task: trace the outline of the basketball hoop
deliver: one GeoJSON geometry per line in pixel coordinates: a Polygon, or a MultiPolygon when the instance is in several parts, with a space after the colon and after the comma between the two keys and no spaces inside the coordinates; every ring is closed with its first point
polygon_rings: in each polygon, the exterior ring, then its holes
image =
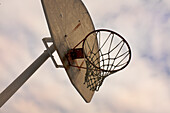
{"type": "Polygon", "coordinates": [[[90,102],[95,92],[98,91],[104,80],[108,76],[125,68],[129,63],[131,59],[131,52],[130,47],[127,42],[122,36],[117,33],[113,31],[104,29],[94,30],[95,28],[90,15],[89,14],[87,9],[81,0],[41,0],[44,12],[47,22],[49,30],[51,37],[43,38],[43,42],[46,48],[46,49],[32,64],[11,83],[0,95],[0,107],[2,107],[7,100],[24,84],[43,63],[44,63],[50,56],[56,68],[64,68],[72,84],[85,101],[88,103],[90,102]],[[61,61],[62,65],[58,65],[53,55],[54,51],[57,51],[59,57],[61,61]],[[52,43],[50,47],[48,45],[52,43]]]}
{"type": "Polygon", "coordinates": [[[98,91],[104,80],[104,79],[110,75],[123,69],[128,65],[131,59],[131,50],[129,45],[125,39],[122,36],[115,32],[110,30],[103,29],[99,29],[91,32],[79,43],[72,49],[68,52],[70,54],[67,56],[72,56],[72,58],[68,58],[74,60],[74,59],[78,59],[83,58],[86,63],[86,67],[71,65],[73,64],[71,61],[70,66],[86,69],[86,72],[84,84],[87,84],[87,87],[91,89],[90,90],[94,91],[98,91]],[[82,49],[80,48],[75,48],[82,43],[83,43],[82,45],[82,49]]]}
{"type": "Polygon", "coordinates": [[[87,68],[85,80],[85,83],[87,83],[87,87],[91,87],[89,88],[94,91],[94,90],[98,91],[103,82],[106,77],[125,68],[129,63],[131,58],[131,51],[130,47],[127,42],[122,36],[115,32],[110,30],[102,29],[97,30],[93,31],[86,36],[83,42],[83,51],[85,56],[87,68]],[[97,36],[98,44],[97,46],[95,42],[93,45],[89,45],[89,40],[90,42],[92,38],[96,38],[97,36]],[[97,49],[93,49],[97,47],[99,48],[97,49]]]}

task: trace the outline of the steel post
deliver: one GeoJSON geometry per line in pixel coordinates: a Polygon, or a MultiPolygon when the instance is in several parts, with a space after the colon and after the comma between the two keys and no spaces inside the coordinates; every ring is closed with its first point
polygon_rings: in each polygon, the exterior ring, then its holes
{"type": "MultiPolygon", "coordinates": [[[[50,56],[49,52],[46,49],[30,66],[20,75],[3,91],[0,95],[0,107],[2,107],[9,98],[24,84],[32,75],[43,63],[47,60],[50,56]]],[[[52,54],[55,50],[54,44],[53,46],[52,44],[49,48],[49,49],[52,54]]]]}

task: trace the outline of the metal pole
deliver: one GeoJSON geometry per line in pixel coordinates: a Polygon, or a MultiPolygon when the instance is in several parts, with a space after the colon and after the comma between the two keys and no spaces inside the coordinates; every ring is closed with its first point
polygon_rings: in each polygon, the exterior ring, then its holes
{"type": "MultiPolygon", "coordinates": [[[[37,69],[50,57],[50,55],[46,49],[30,66],[20,75],[3,91],[0,95],[0,109],[10,97],[25,83],[37,69]]],[[[51,45],[49,49],[52,54],[55,50],[54,45],[51,45]]]]}

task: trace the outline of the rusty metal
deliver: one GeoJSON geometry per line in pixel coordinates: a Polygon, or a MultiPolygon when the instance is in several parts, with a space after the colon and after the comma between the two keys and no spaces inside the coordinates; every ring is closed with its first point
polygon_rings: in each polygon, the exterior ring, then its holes
{"type": "Polygon", "coordinates": [[[77,48],[75,49],[71,49],[69,53],[70,55],[69,56],[73,59],[71,60],[78,59],[84,58],[83,49],[81,48],[77,48]]]}

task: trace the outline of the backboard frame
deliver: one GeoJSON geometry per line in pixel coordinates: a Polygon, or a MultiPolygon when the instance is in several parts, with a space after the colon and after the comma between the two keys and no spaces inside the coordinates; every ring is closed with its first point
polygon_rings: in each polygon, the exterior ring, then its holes
{"type": "MultiPolygon", "coordinates": [[[[94,91],[91,91],[84,82],[86,70],[84,69],[79,69],[75,67],[70,66],[67,58],[67,54],[69,50],[70,50],[79,42],[90,32],[95,30],[92,20],[85,6],[81,0],[41,0],[45,15],[50,32],[52,39],[54,42],[55,48],[59,56],[71,82],[75,88],[86,102],[89,103],[94,95],[94,91]]],[[[81,62],[83,61],[74,60],[73,64],[74,63],[81,62]]],[[[82,45],[79,46],[82,47],[82,45]]]]}

